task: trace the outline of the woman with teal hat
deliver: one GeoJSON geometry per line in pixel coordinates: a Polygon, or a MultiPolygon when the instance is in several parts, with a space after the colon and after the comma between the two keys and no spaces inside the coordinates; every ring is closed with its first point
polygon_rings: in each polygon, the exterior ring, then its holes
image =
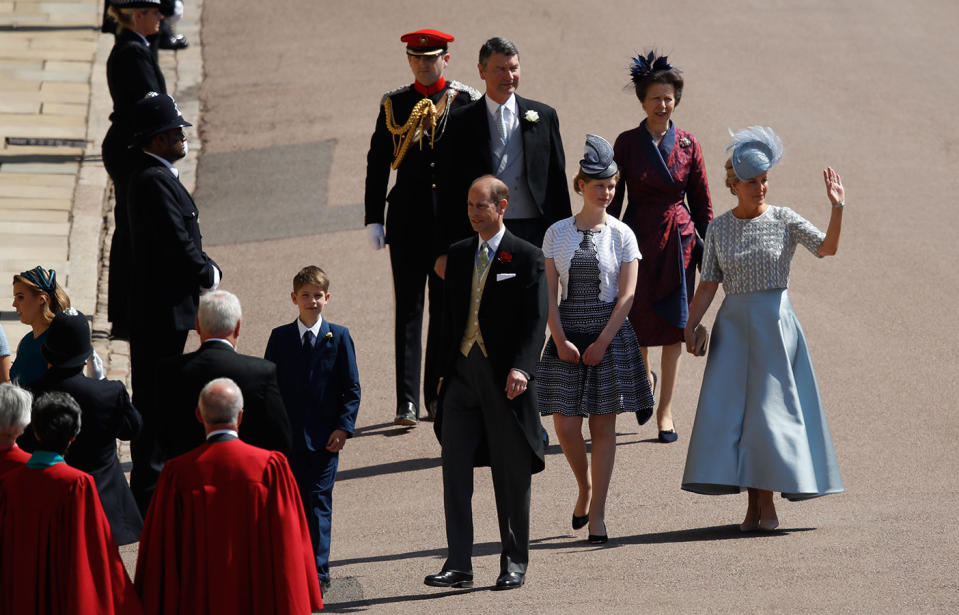
{"type": "Polygon", "coordinates": [[[700,322],[722,282],[726,294],[714,325],[681,488],[710,496],[748,491],[748,504],[741,531],[772,530],[780,525],[772,495],[776,490],[792,502],[844,491],[805,337],[787,294],[791,260],[799,244],[819,258],[837,253],[845,204],[842,180],[831,167],[823,171],[827,197],[831,203],[831,217],[825,234],[790,208],[770,205],[766,201],[770,169],[782,158],[782,142],[772,129],[754,126],[734,134],[726,164],[726,185],[739,201],[734,208],[713,220],[706,233],[702,277],[691,305],[685,332],[687,351],[701,356],[706,338],[700,322]]]}
{"type": "Polygon", "coordinates": [[[57,313],[70,306],[70,299],[57,281],[56,271],[38,266],[13,277],[14,307],[21,323],[30,326],[32,330],[23,337],[18,345],[15,359],[10,369],[10,379],[22,387],[27,388],[47,371],[47,362],[41,351],[50,324],[57,313]]]}

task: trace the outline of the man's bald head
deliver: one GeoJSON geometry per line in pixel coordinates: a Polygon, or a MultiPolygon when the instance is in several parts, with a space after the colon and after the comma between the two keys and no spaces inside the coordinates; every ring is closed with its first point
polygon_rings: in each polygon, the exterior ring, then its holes
{"type": "Polygon", "coordinates": [[[242,393],[236,383],[228,378],[218,378],[209,382],[201,391],[199,398],[198,417],[204,425],[208,432],[217,429],[236,428],[239,424],[244,402],[242,393]]]}

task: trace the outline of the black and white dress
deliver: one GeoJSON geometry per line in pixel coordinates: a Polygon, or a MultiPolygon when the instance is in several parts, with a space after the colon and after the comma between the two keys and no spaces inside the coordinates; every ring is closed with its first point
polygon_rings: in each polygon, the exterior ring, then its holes
{"type": "MultiPolygon", "coordinates": [[[[595,340],[606,325],[614,309],[618,292],[619,269],[622,263],[641,258],[633,232],[619,220],[609,217],[603,228],[597,231],[584,231],[576,229],[573,217],[555,223],[547,232],[543,247],[545,257],[554,259],[564,296],[558,308],[562,325],[570,341],[578,339],[595,340]]],[[[594,366],[563,361],[558,357],[555,342],[549,339],[538,367],[536,376],[539,410],[542,415],[557,413],[568,416],[630,412],[653,407],[654,402],[640,348],[632,326],[627,318],[611,342],[601,362],[594,366]]]]}

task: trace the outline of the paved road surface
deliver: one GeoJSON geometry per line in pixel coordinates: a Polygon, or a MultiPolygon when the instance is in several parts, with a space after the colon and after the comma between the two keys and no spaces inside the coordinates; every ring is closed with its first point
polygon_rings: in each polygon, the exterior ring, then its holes
{"type": "Polygon", "coordinates": [[[319,263],[331,274],[333,299],[324,315],[351,328],[358,346],[363,395],[359,433],[343,454],[335,501],[331,611],[412,612],[956,612],[959,608],[957,439],[957,231],[954,196],[959,190],[959,121],[956,117],[959,5],[946,0],[903,3],[805,1],[644,3],[620,0],[591,5],[567,1],[410,3],[289,1],[282,6],[258,0],[205,0],[203,23],[205,79],[201,89],[203,150],[198,169],[198,200],[212,255],[225,267],[224,287],[238,293],[246,310],[240,350],[261,354],[271,327],[295,318],[288,296],[291,277],[302,264],[319,263]],[[477,471],[475,592],[447,592],[423,586],[422,576],[440,569],[445,551],[438,448],[429,423],[408,431],[393,428],[391,292],[387,253],[370,251],[360,226],[366,148],[382,93],[411,81],[399,34],[430,26],[455,34],[449,75],[478,87],[476,50],[487,37],[500,34],[516,41],[522,53],[522,95],[552,103],[560,115],[570,174],[574,173],[586,131],[612,138],[641,121],[641,109],[626,86],[629,55],[653,45],[664,50],[686,74],[687,87],[673,119],[702,141],[717,214],[735,204],[722,185],[727,130],[757,123],[773,126],[785,141],[786,157],[772,175],[769,200],[792,207],[824,228],[829,215],[820,172],[826,164],[838,168],[847,188],[846,226],[839,257],[820,261],[798,251],[790,291],[809,339],[847,490],[846,494],[778,507],[784,530],[771,535],[738,535],[746,497],[705,497],[682,492],[679,485],[704,361],[684,358],[675,414],[681,440],[671,447],[654,442],[654,427],[637,428],[631,416],[620,417],[618,457],[608,509],[609,546],[592,549],[568,525],[576,488],[560,451],[551,447],[546,471],[534,478],[532,559],[526,588],[505,594],[486,591],[497,575],[497,532],[488,472],[477,471]]]}

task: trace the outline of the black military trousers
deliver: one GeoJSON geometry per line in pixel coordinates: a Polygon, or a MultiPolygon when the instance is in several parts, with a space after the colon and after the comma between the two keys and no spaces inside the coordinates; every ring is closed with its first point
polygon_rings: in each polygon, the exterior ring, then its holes
{"type": "Polygon", "coordinates": [[[140,434],[131,444],[132,464],[130,486],[142,515],[146,517],[147,509],[165,460],[163,453],[157,445],[158,413],[164,410],[155,406],[156,386],[177,386],[177,383],[157,382],[157,365],[165,358],[181,355],[184,349],[188,331],[151,330],[145,331],[134,329],[130,342],[131,382],[133,390],[132,401],[142,416],[143,424],[140,434]]]}
{"type": "Polygon", "coordinates": [[[420,409],[419,385],[421,376],[422,350],[422,328],[426,291],[428,287],[429,307],[429,319],[427,333],[424,386],[424,401],[428,405],[435,400],[438,380],[436,365],[442,314],[442,281],[433,270],[435,259],[430,252],[428,242],[423,245],[409,245],[391,242],[389,247],[394,287],[395,322],[395,352],[396,398],[398,407],[408,402],[420,409]]]}

